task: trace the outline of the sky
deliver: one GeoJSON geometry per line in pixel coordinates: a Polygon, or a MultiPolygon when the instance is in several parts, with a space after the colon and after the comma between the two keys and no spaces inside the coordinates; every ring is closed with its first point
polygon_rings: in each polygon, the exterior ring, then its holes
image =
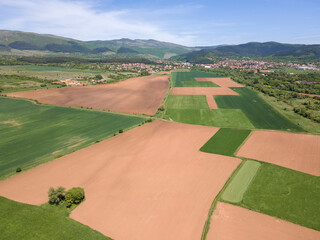
{"type": "Polygon", "coordinates": [[[123,38],[140,39],[152,39],[180,44],[187,46],[210,46],[224,44],[237,44],[255,41],[260,42],[274,41],[288,43],[320,44],[320,0],[206,0],[202,1],[176,0],[155,0],[151,1],[133,0],[54,0],[47,1],[38,0],[0,0],[0,30],[14,30],[50,34],[82,40],[107,40],[123,38]]]}

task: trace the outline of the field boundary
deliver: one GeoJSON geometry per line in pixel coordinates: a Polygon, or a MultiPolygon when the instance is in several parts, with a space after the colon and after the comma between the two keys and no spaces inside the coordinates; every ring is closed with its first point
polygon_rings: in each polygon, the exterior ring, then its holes
{"type": "Polygon", "coordinates": [[[247,160],[243,165],[242,168],[241,168],[222,194],[221,198],[224,202],[239,203],[242,201],[244,195],[252,182],[257,174],[261,165],[261,163],[254,161],[247,160]],[[242,185],[243,186],[245,187],[241,189],[242,185]],[[234,191],[237,194],[233,194],[234,191]],[[254,171],[249,171],[252,169],[254,171]]]}

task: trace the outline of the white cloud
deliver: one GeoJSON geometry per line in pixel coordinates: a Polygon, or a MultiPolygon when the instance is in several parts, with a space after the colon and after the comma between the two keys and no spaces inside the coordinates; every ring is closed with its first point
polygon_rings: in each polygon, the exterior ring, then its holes
{"type": "Polygon", "coordinates": [[[138,38],[149,39],[154,39],[188,45],[192,45],[196,38],[190,33],[186,34],[182,33],[172,33],[167,31],[145,19],[138,18],[133,10],[123,9],[117,11],[98,9],[94,2],[55,0],[48,1],[36,0],[16,0],[14,1],[0,0],[0,15],[2,15],[0,22],[0,29],[7,29],[27,31],[42,33],[48,33],[83,40],[105,40],[125,37],[134,39],[138,38]]]}

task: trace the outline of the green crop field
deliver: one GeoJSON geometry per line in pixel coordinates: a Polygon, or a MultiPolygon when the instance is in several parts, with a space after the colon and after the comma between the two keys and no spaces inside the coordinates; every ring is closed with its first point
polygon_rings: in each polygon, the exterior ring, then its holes
{"type": "Polygon", "coordinates": [[[242,111],[238,109],[209,109],[206,98],[205,96],[197,95],[169,95],[166,104],[166,110],[165,114],[170,118],[175,121],[185,123],[203,125],[208,126],[229,127],[252,128],[254,127],[242,111]]]}
{"type": "Polygon", "coordinates": [[[257,95],[255,92],[247,88],[231,88],[239,94],[239,96],[214,96],[219,109],[241,109],[248,118],[255,128],[262,129],[270,129],[302,132],[304,130],[294,123],[290,121],[285,117],[278,112],[257,95]]]}
{"type": "Polygon", "coordinates": [[[320,231],[320,178],[316,176],[311,175],[274,165],[265,163],[262,163],[256,175],[244,195],[242,201],[239,205],[249,209],[273,216],[307,227],[320,231]]]}
{"type": "Polygon", "coordinates": [[[254,127],[240,109],[219,109],[215,110],[207,109],[166,109],[166,115],[171,119],[177,122],[192,124],[202,125],[207,126],[228,127],[251,128],[254,127]]]}
{"type": "Polygon", "coordinates": [[[208,73],[204,72],[191,70],[190,72],[173,72],[172,75],[173,87],[220,87],[212,82],[199,82],[194,78],[206,78],[223,77],[212,73],[208,73]]]}
{"type": "Polygon", "coordinates": [[[33,239],[41,240],[54,239],[58,240],[65,239],[72,240],[99,239],[108,240],[109,238],[94,230],[68,217],[70,211],[63,207],[51,206],[47,204],[40,206],[36,206],[15,202],[0,196],[0,225],[1,239],[12,240],[22,239],[27,240],[35,240],[33,239]]]}
{"type": "Polygon", "coordinates": [[[240,146],[245,140],[247,138],[251,131],[250,130],[240,129],[221,128],[218,131],[205,145],[201,147],[200,151],[205,152],[217,154],[230,156],[234,156],[235,153],[240,146]]]}
{"type": "Polygon", "coordinates": [[[174,109],[209,109],[206,98],[206,96],[202,95],[168,95],[167,102],[166,101],[167,107],[167,108],[174,109]]]}
{"type": "Polygon", "coordinates": [[[0,97],[0,178],[14,173],[17,167],[25,169],[50,160],[92,144],[97,141],[104,139],[116,133],[121,129],[127,129],[144,121],[144,118],[127,116],[124,115],[77,109],[44,105],[38,105],[26,100],[0,97]]]}
{"type": "Polygon", "coordinates": [[[242,166],[236,175],[232,180],[225,190],[221,196],[223,200],[228,202],[237,203],[241,202],[246,191],[248,187],[254,178],[261,164],[259,162],[247,160],[242,166]]]}

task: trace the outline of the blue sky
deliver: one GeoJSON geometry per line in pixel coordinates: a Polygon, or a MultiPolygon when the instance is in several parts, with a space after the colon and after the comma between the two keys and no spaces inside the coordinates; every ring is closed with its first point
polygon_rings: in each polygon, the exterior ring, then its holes
{"type": "Polygon", "coordinates": [[[248,0],[244,1],[234,0],[189,1],[171,0],[138,1],[115,0],[52,0],[48,1],[38,0],[0,0],[0,29],[17,30],[53,34],[83,40],[107,40],[121,38],[144,39],[153,39],[181,44],[189,46],[199,46],[225,44],[236,44],[257,41],[261,42],[272,41],[291,43],[302,43],[311,44],[320,43],[320,0],[248,0]]]}

